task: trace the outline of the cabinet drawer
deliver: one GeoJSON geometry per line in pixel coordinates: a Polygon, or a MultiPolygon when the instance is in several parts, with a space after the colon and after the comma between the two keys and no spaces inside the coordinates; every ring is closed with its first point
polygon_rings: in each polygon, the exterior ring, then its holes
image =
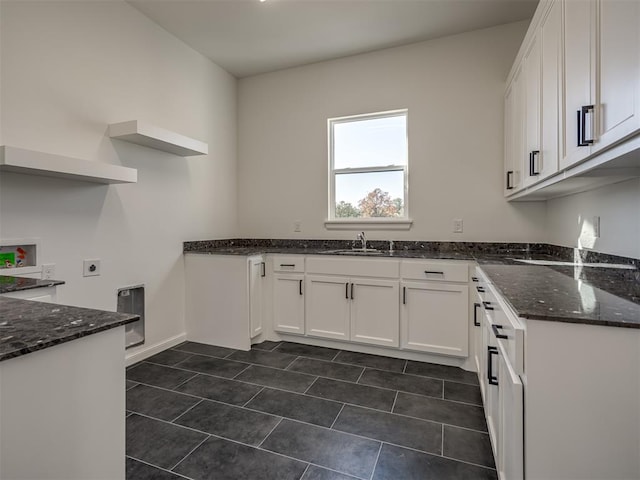
{"type": "Polygon", "coordinates": [[[273,262],[273,272],[292,272],[303,273],[305,269],[304,268],[304,256],[274,256],[272,260],[273,262]]]}
{"type": "Polygon", "coordinates": [[[391,278],[398,278],[399,274],[399,261],[391,259],[364,259],[342,258],[323,258],[311,256],[307,258],[306,268],[307,273],[368,277],[391,278]]]}
{"type": "Polygon", "coordinates": [[[406,279],[455,282],[467,283],[469,278],[469,269],[467,263],[454,263],[426,261],[411,261],[403,260],[401,264],[401,278],[406,279]]]}

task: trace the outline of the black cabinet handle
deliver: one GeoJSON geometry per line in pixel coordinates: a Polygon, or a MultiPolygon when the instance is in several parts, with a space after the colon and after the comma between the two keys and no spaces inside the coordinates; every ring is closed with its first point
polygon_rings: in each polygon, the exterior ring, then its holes
{"type": "Polygon", "coordinates": [[[406,286],[403,286],[403,304],[406,305],[406,286]]]}
{"type": "Polygon", "coordinates": [[[494,310],[494,308],[491,303],[490,301],[483,301],[482,303],[485,309],[488,310],[494,310]]]}
{"type": "Polygon", "coordinates": [[[478,277],[471,277],[472,281],[475,282],[479,282],[479,281],[478,277]]]}
{"type": "Polygon", "coordinates": [[[348,299],[349,299],[349,283],[347,283],[349,282],[345,283],[345,298],[348,299]]]}
{"type": "Polygon", "coordinates": [[[355,284],[351,283],[351,300],[355,299],[354,298],[354,285],[355,284]]]}
{"type": "Polygon", "coordinates": [[[493,375],[493,364],[492,359],[493,355],[498,355],[498,351],[497,347],[488,346],[488,362],[487,373],[488,383],[491,385],[498,385],[498,377],[493,375]]]}
{"type": "Polygon", "coordinates": [[[509,190],[513,189],[514,188],[513,183],[513,177],[514,171],[507,171],[506,174],[506,189],[509,190]]]}
{"type": "Polygon", "coordinates": [[[485,290],[482,286],[478,286],[476,287],[478,292],[483,293],[485,292],[485,290]]]}
{"type": "Polygon", "coordinates": [[[491,327],[496,338],[501,339],[506,339],[510,338],[506,335],[499,333],[499,330],[503,329],[503,327],[504,326],[500,325],[493,324],[491,327]]]}
{"type": "Polygon", "coordinates": [[[266,266],[265,262],[261,262],[261,266],[262,270],[261,277],[265,277],[266,275],[266,266]]]}
{"type": "Polygon", "coordinates": [[[295,267],[295,264],[280,264],[280,267],[295,267]]]}
{"type": "Polygon", "coordinates": [[[432,274],[443,275],[444,275],[444,272],[442,271],[428,271],[426,270],[424,271],[426,275],[432,274]]]}
{"type": "Polygon", "coordinates": [[[299,280],[299,294],[302,295],[303,295],[302,284],[303,286],[303,280],[301,280],[303,279],[299,280]]]}
{"type": "Polygon", "coordinates": [[[535,150],[529,153],[529,175],[532,176],[536,176],[540,174],[539,170],[537,169],[536,160],[538,157],[540,152],[537,150],[535,150]]]}
{"type": "Polygon", "coordinates": [[[594,143],[593,138],[589,139],[586,138],[586,117],[588,113],[593,113],[594,109],[594,105],[589,105],[587,106],[582,106],[580,110],[577,111],[577,134],[578,132],[577,146],[589,146],[594,143]]]}
{"type": "Polygon", "coordinates": [[[476,302],[475,304],[474,302],[474,326],[481,326],[480,322],[478,320],[478,308],[481,307],[481,304],[476,302]]]}

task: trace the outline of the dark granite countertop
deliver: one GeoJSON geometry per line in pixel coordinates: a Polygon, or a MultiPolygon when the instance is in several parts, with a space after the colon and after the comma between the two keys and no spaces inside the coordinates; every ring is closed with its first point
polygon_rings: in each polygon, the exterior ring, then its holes
{"type": "Polygon", "coordinates": [[[138,315],[119,313],[25,300],[0,297],[0,361],[6,360],[57,345],[83,337],[133,322],[139,319],[138,315]]]}
{"type": "Polygon", "coordinates": [[[25,290],[50,287],[64,284],[64,281],[54,280],[44,280],[22,277],[0,275],[0,294],[15,292],[25,290]]]}
{"type": "Polygon", "coordinates": [[[612,266],[607,264],[596,266],[536,265],[526,264],[481,264],[482,269],[492,283],[519,316],[527,319],[634,328],[640,328],[640,304],[638,270],[612,266]],[[597,286],[606,287],[615,294],[597,286]]]}
{"type": "MultiPolygon", "coordinates": [[[[404,241],[394,242],[395,250],[389,253],[389,241],[369,241],[368,246],[382,250],[381,254],[365,256],[368,258],[404,258],[476,261],[516,312],[524,318],[636,328],[640,328],[640,260],[546,244],[404,241]]],[[[184,243],[184,253],[218,255],[237,255],[272,254],[328,255],[327,250],[351,249],[353,241],[337,240],[235,239],[188,242],[184,243]]]]}

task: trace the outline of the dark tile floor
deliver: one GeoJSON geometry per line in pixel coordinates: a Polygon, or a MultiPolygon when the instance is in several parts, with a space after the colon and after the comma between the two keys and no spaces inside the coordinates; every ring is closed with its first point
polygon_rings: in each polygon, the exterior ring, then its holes
{"type": "Polygon", "coordinates": [[[457,368],[285,342],[263,342],[247,352],[190,342],[186,342],[127,369],[127,479],[318,480],[497,479],[476,375],[457,368]]]}

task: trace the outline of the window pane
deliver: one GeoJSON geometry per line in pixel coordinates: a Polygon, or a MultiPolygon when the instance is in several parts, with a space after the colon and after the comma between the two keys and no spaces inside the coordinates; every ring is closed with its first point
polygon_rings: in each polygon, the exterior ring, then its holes
{"type": "Polygon", "coordinates": [[[404,171],[392,171],[387,172],[340,174],[336,174],[335,183],[335,218],[370,217],[404,217],[404,171]]]}
{"type": "Polygon", "coordinates": [[[334,169],[397,165],[405,165],[407,161],[407,147],[406,114],[387,117],[348,121],[333,124],[334,158],[334,169]]]}

